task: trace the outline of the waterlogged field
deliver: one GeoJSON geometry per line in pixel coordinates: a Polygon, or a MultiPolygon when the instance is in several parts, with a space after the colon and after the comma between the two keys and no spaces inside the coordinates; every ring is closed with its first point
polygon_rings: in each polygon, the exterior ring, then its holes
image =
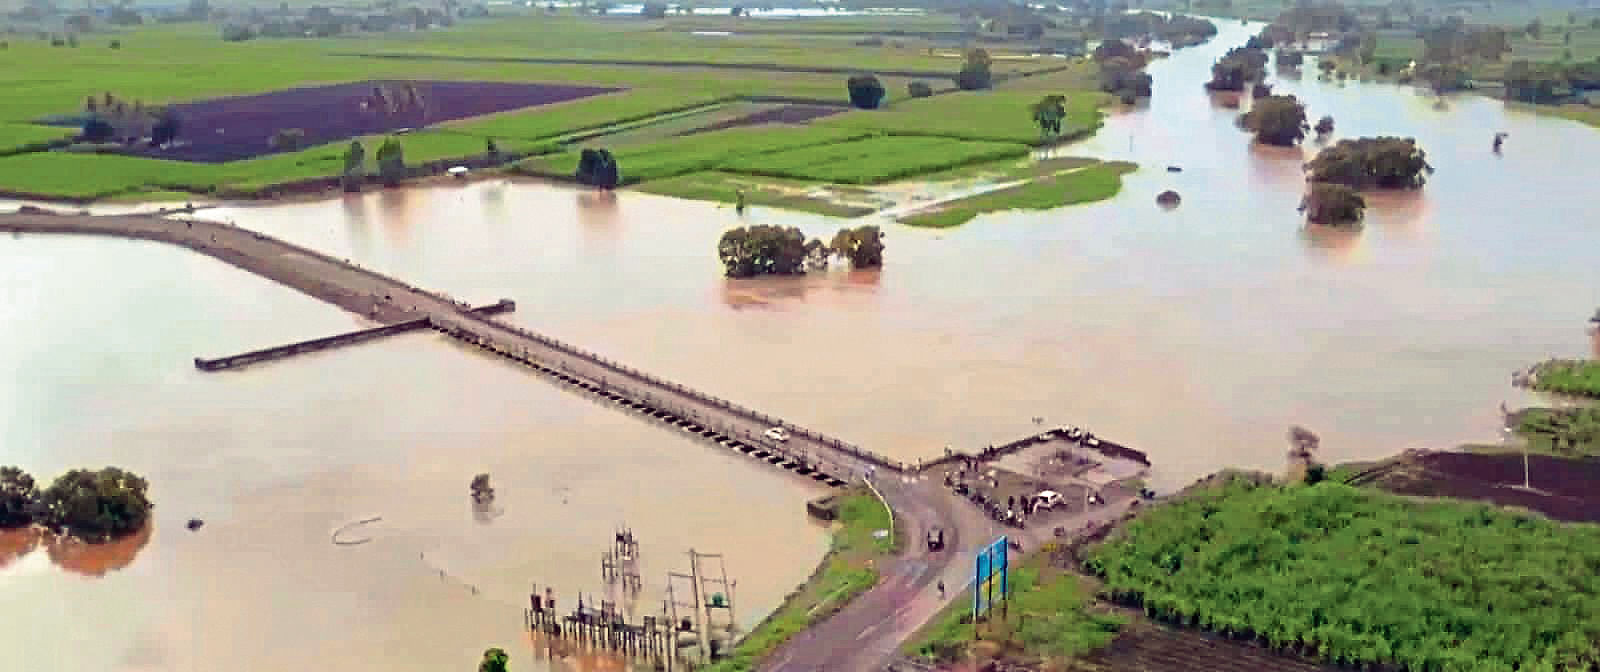
{"type": "Polygon", "coordinates": [[[938,137],[910,136],[879,136],[852,141],[805,148],[758,156],[747,156],[726,165],[727,170],[748,174],[846,184],[874,184],[954,167],[1028,155],[1030,149],[1023,144],[969,141],[938,137]]]}
{"type": "Polygon", "coordinates": [[[1121,190],[1121,176],[1136,169],[1136,165],[1124,162],[1110,162],[1065,170],[1057,174],[1046,176],[1018,185],[951,202],[930,211],[911,215],[901,219],[904,224],[932,228],[945,228],[960,225],[984,213],[1008,210],[1047,210],[1063,206],[1106,199],[1115,195],[1121,190]]]}
{"type": "Polygon", "coordinates": [[[1561,669],[1572,661],[1599,661],[1600,607],[1600,526],[1563,524],[1462,501],[1418,501],[1335,483],[1282,487],[1233,482],[1150,509],[1090,553],[1089,567],[1105,579],[1105,590],[1120,602],[1139,605],[1157,619],[1258,640],[1275,649],[1295,650],[1320,659],[1348,665],[1399,665],[1411,669],[1561,669]]]}

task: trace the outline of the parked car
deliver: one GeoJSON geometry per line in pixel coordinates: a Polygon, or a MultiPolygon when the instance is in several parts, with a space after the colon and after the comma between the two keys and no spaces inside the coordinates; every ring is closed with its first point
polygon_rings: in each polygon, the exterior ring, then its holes
{"type": "Polygon", "coordinates": [[[1054,508],[1062,503],[1063,499],[1059,493],[1051,490],[1048,490],[1039,492],[1035,497],[1036,505],[1036,509],[1048,510],[1054,508]]]}
{"type": "Polygon", "coordinates": [[[775,441],[785,442],[790,439],[788,432],[784,429],[780,427],[774,427],[767,430],[764,434],[766,437],[775,441]]]}

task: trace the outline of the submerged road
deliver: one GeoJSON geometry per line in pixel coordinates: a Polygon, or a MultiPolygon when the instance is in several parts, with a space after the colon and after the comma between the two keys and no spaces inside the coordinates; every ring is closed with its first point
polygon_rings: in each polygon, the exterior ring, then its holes
{"type": "MultiPolygon", "coordinates": [[[[772,672],[862,672],[882,670],[896,655],[898,646],[972,581],[973,553],[1003,533],[998,526],[940,484],[937,474],[924,475],[847,443],[718,398],[658,378],[559,341],[473,313],[470,305],[443,294],[426,291],[354,264],[270,236],[223,223],[139,215],[115,216],[20,213],[0,215],[0,232],[101,235],[161,242],[186,247],[386,325],[426,317],[435,327],[481,346],[524,357],[752,444],[778,448],[761,434],[776,424],[788,428],[792,437],[780,448],[806,456],[840,478],[859,482],[871,470],[873,483],[894,512],[906,550],[880,567],[880,582],[825,621],[782,646],[761,667],[772,672]],[[928,552],[925,542],[926,530],[937,525],[946,529],[946,551],[928,552]],[[951,597],[941,599],[935,586],[942,579],[951,597]]],[[[1120,514],[1121,505],[1088,512],[1066,526],[1074,529],[1090,519],[1108,519],[1120,514]]],[[[1011,536],[1020,539],[1024,549],[1034,548],[1049,531],[1039,528],[1011,536]]]]}

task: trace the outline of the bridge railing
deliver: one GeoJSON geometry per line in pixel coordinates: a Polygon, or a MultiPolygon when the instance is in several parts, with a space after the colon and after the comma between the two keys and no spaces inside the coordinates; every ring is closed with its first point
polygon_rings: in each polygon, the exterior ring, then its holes
{"type": "Polygon", "coordinates": [[[463,316],[498,329],[511,332],[551,348],[618,372],[729,412],[759,421],[771,426],[784,428],[793,433],[875,465],[890,469],[902,469],[904,465],[855,445],[738,404],[661,378],[567,343],[515,326],[496,321],[483,316],[469,313],[463,316]]]}

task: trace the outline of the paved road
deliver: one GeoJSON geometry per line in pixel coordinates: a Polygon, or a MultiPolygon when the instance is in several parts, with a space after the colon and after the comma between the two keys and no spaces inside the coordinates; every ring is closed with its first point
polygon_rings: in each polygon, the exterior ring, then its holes
{"type": "MultiPolygon", "coordinates": [[[[136,216],[0,214],[0,232],[93,234],[158,241],[184,246],[385,324],[424,317],[437,325],[504,352],[525,356],[638,401],[758,445],[774,445],[760,436],[771,426],[782,421],[633,370],[577,348],[470,312],[470,306],[449,296],[412,287],[401,281],[290,243],[227,224],[136,216]]],[[[943,486],[934,474],[922,478],[840,441],[787,424],[795,434],[782,448],[809,456],[838,478],[855,481],[873,468],[875,484],[894,511],[907,541],[905,553],[880,567],[881,582],[821,624],[782,647],[762,667],[772,672],[864,672],[881,670],[894,656],[899,645],[949,601],[937,595],[936,584],[943,579],[952,597],[971,581],[973,552],[997,538],[1002,529],[943,486]],[[925,532],[934,524],[946,529],[946,550],[930,554],[925,545],[925,532]]],[[[1052,522],[1077,530],[1088,519],[1108,519],[1120,514],[1121,506],[1113,505],[1082,514],[1077,520],[1052,522]]],[[[1049,529],[1044,525],[1016,536],[1027,551],[1042,542],[1049,529]]]]}

